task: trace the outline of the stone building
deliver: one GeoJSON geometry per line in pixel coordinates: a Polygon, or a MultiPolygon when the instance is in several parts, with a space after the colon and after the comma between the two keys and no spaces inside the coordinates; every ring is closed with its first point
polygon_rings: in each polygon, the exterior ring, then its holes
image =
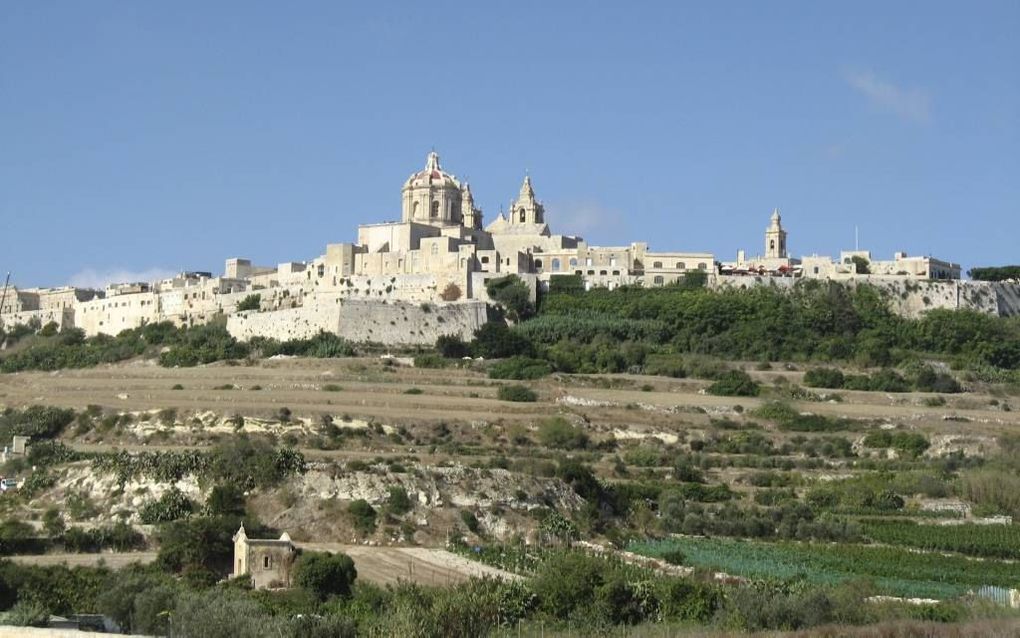
{"type": "Polygon", "coordinates": [[[242,524],[233,537],[234,547],[234,556],[232,577],[249,576],[254,589],[280,588],[290,587],[292,583],[292,573],[297,554],[296,549],[288,534],[284,532],[279,539],[253,539],[248,537],[242,524]]]}
{"type": "Polygon", "coordinates": [[[904,252],[895,252],[893,260],[874,260],[870,251],[862,250],[842,251],[838,260],[829,256],[811,255],[797,259],[790,257],[787,246],[787,231],[783,227],[779,209],[774,209],[764,235],[765,254],[748,258],[743,250],[737,252],[737,260],[720,264],[720,273],[724,275],[768,275],[843,280],[864,276],[895,277],[934,280],[960,280],[961,265],[928,256],[909,256],[904,252]],[[857,262],[867,263],[867,273],[858,272],[857,262]]]}

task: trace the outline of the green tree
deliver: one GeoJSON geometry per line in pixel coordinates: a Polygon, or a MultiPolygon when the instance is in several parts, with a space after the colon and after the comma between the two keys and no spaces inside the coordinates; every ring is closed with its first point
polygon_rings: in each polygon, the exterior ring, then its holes
{"type": "Polygon", "coordinates": [[[535,308],[531,301],[531,291],[527,284],[516,275],[508,275],[504,277],[495,278],[486,281],[486,289],[490,299],[504,309],[508,317],[514,321],[521,321],[533,315],[535,308]]]}
{"type": "Polygon", "coordinates": [[[357,576],[357,572],[353,561],[349,556],[339,553],[304,552],[299,558],[296,564],[294,578],[297,585],[310,591],[322,601],[334,596],[347,598],[351,596],[352,586],[357,576]]]}

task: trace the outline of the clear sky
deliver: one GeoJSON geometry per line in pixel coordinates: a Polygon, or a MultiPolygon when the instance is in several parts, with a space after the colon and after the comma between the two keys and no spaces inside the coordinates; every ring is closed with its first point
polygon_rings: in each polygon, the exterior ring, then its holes
{"type": "Polygon", "coordinates": [[[772,207],[781,207],[793,254],[834,254],[853,246],[856,225],[862,246],[885,260],[896,250],[947,257],[968,267],[1020,261],[1020,2],[816,2],[425,2],[94,2],[0,2],[0,265],[20,286],[97,282],[186,269],[222,272],[224,258],[242,255],[263,264],[315,258],[329,242],[354,241],[357,224],[398,219],[400,186],[435,146],[446,169],[468,180],[488,223],[515,196],[528,169],[554,232],[580,234],[600,245],[646,241],[657,250],[706,250],[731,260],[740,247],[757,254],[772,207]]]}

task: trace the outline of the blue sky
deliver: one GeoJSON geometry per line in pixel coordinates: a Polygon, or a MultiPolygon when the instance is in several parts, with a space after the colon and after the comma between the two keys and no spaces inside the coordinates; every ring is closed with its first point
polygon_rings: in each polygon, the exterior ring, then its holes
{"type": "Polygon", "coordinates": [[[243,255],[265,264],[314,258],[328,242],[354,241],[358,224],[399,218],[399,187],[435,146],[448,170],[468,179],[488,222],[512,199],[527,168],[555,232],[580,233],[596,244],[648,241],[655,250],[709,250],[731,260],[739,247],[758,252],[772,207],[781,207],[793,254],[833,254],[852,245],[856,224],[863,247],[884,259],[896,250],[941,256],[972,266],[1020,261],[1020,2],[778,2],[515,2],[511,3],[379,2],[5,2],[0,7],[0,270],[11,270],[19,286],[83,282],[185,269],[221,272],[224,258],[243,255]]]}

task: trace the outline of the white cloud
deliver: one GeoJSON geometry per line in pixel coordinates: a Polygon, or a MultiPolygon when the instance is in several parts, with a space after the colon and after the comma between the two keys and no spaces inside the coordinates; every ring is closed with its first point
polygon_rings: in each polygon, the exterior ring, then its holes
{"type": "Polygon", "coordinates": [[[927,93],[922,89],[901,87],[878,77],[873,73],[868,71],[850,71],[845,74],[846,82],[854,89],[866,97],[873,106],[892,112],[906,120],[922,123],[928,123],[931,119],[931,110],[930,99],[927,93]]]}
{"type": "Polygon", "coordinates": [[[99,270],[91,268],[84,269],[73,275],[70,279],[70,284],[77,287],[90,288],[103,288],[107,285],[113,283],[142,282],[152,282],[171,277],[177,272],[163,268],[154,267],[142,270],[116,269],[99,270]]]}

